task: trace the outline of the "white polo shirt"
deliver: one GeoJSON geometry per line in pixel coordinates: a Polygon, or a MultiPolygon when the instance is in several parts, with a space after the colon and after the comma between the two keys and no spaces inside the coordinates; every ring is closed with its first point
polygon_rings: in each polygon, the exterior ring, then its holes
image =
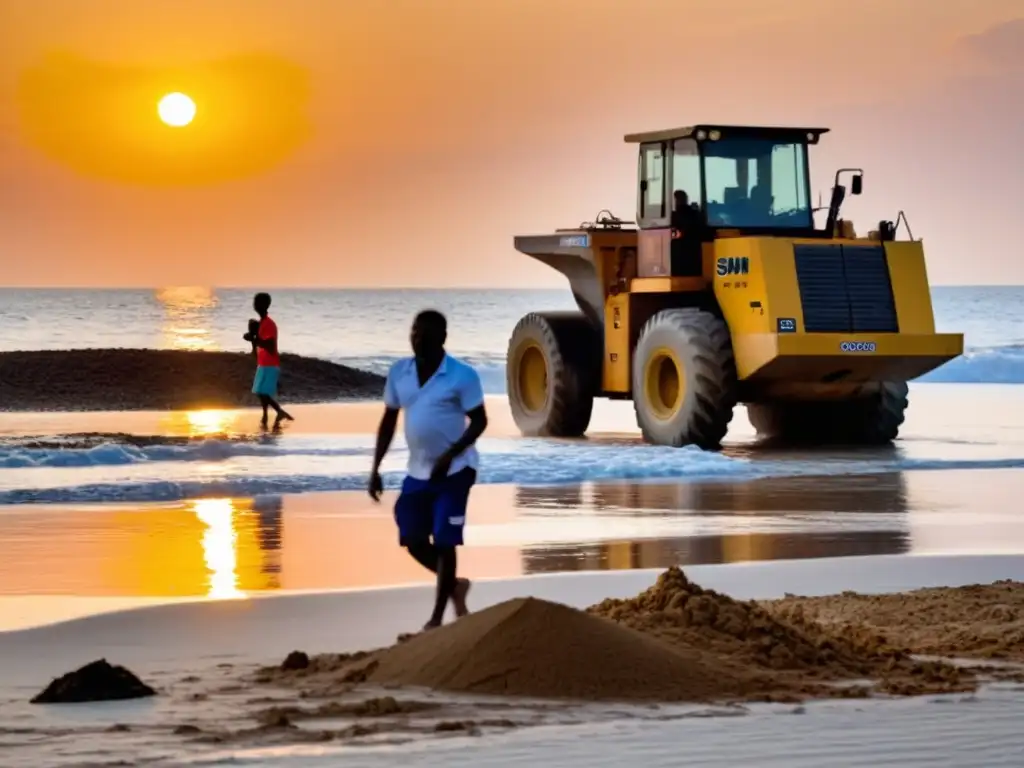
{"type": "MultiPolygon", "coordinates": [[[[389,371],[385,385],[384,402],[387,407],[404,410],[404,432],[409,452],[408,473],[412,478],[428,480],[436,460],[463,435],[468,424],[467,412],[483,404],[484,396],[479,375],[471,366],[446,354],[437,370],[421,388],[414,357],[404,358],[394,363],[389,371]]],[[[467,467],[477,468],[479,456],[474,445],[452,460],[449,476],[467,467]]]]}

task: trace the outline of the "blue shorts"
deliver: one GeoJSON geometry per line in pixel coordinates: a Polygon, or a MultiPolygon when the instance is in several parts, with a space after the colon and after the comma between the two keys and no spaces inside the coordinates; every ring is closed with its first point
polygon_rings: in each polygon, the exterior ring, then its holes
{"type": "Polygon", "coordinates": [[[400,495],[395,505],[395,519],[398,526],[400,545],[406,546],[417,541],[432,541],[437,546],[458,546],[463,544],[463,533],[470,490],[476,480],[476,470],[469,466],[440,481],[423,480],[407,476],[403,482],[400,495]]]}
{"type": "Polygon", "coordinates": [[[256,372],[252,389],[253,394],[277,398],[279,375],[280,369],[276,366],[258,366],[256,372]]]}

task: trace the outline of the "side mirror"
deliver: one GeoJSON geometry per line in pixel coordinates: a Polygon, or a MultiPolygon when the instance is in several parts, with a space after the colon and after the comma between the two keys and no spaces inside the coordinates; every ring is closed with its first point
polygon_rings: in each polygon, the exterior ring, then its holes
{"type": "Polygon", "coordinates": [[[851,195],[861,195],[862,191],[863,175],[857,175],[852,178],[851,185],[851,195]]]}
{"type": "Polygon", "coordinates": [[[640,191],[642,192],[646,192],[648,187],[648,180],[644,179],[640,181],[640,191]]]}

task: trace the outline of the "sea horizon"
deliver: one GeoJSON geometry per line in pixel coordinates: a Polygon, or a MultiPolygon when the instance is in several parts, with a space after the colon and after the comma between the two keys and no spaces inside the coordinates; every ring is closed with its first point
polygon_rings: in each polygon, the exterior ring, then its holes
{"type": "MultiPolygon", "coordinates": [[[[52,291],[68,292],[81,291],[113,292],[122,291],[153,291],[173,289],[192,289],[238,291],[304,291],[317,292],[350,291],[354,292],[403,291],[455,292],[473,290],[504,292],[535,291],[569,291],[569,286],[566,280],[563,285],[538,286],[532,285],[509,286],[505,285],[484,285],[470,284],[458,286],[354,285],[273,285],[257,283],[249,284],[181,283],[170,282],[158,285],[97,285],[93,286],[49,285],[0,286],[0,294],[27,291],[41,292],[52,291]]],[[[930,290],[955,288],[1000,290],[1024,288],[1024,283],[952,283],[930,282],[930,290]]]]}

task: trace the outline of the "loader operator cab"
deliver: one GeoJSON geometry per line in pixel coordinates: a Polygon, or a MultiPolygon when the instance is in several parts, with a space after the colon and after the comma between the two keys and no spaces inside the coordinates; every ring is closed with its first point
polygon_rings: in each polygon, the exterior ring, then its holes
{"type": "MultiPolygon", "coordinates": [[[[668,244],[660,274],[677,275],[702,274],[693,262],[692,239],[708,242],[727,235],[761,235],[800,238],[830,238],[845,190],[833,198],[825,228],[816,230],[810,192],[811,186],[808,151],[828,129],[701,125],[692,127],[625,136],[627,142],[639,144],[637,219],[642,239],[658,231],[667,231],[668,244]],[[678,192],[683,192],[698,214],[700,226],[681,227],[676,225],[687,219],[674,203],[678,192]]],[[[853,194],[860,193],[860,178],[855,178],[853,194]]]]}

